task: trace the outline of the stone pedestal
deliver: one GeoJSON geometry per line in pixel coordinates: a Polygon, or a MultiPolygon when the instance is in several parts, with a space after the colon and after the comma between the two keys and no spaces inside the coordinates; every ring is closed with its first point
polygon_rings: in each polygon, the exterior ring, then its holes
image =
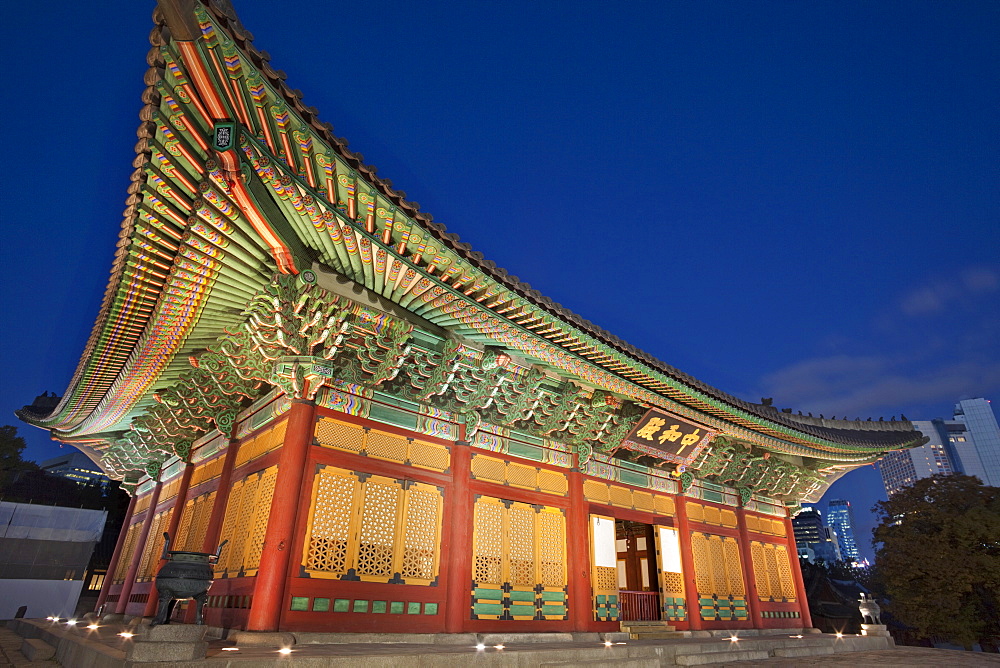
{"type": "Polygon", "coordinates": [[[208,642],[204,639],[208,628],[202,625],[173,624],[151,627],[144,623],[135,628],[135,635],[126,650],[126,661],[138,662],[188,661],[206,658],[208,642]]]}
{"type": "Polygon", "coordinates": [[[887,637],[891,637],[885,625],[877,624],[862,624],[861,627],[863,636],[887,637]]]}

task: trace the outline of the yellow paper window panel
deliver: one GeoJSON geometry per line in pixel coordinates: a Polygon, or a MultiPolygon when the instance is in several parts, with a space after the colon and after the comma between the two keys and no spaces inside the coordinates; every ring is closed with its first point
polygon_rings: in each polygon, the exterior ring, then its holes
{"type": "Polygon", "coordinates": [[[568,490],[568,479],[564,473],[538,468],[483,455],[477,454],[472,457],[471,469],[473,476],[477,479],[515,487],[564,496],[568,490]]]}
{"type": "Polygon", "coordinates": [[[173,480],[162,486],[160,497],[158,503],[161,503],[172,498],[177,494],[181,480],[181,476],[177,476],[173,480]]]}
{"type": "Polygon", "coordinates": [[[136,577],[137,583],[151,580],[155,575],[163,548],[164,542],[163,534],[169,525],[173,509],[171,508],[154,516],[136,577]]]}
{"type": "Polygon", "coordinates": [[[207,462],[197,465],[192,475],[190,486],[194,487],[208,480],[212,480],[220,475],[223,467],[225,456],[224,454],[207,462]]]}
{"type": "Polygon", "coordinates": [[[779,536],[785,536],[785,531],[784,523],[780,520],[774,520],[770,518],[766,518],[747,513],[745,516],[745,520],[748,530],[756,532],[779,536]]]}
{"type": "Polygon", "coordinates": [[[757,585],[759,598],[764,601],[789,602],[794,602],[796,597],[787,548],[783,546],[757,542],[751,542],[751,549],[755,578],[757,585]]]}
{"type": "Polygon", "coordinates": [[[733,538],[694,532],[691,539],[696,584],[699,597],[724,596],[732,596],[742,598],[745,594],[738,545],[733,538]]]}
{"type": "Polygon", "coordinates": [[[668,497],[659,496],[646,491],[636,490],[588,479],[584,481],[584,496],[591,501],[631,509],[666,515],[672,515],[676,512],[673,500],[668,497]]]}
{"type": "Polygon", "coordinates": [[[149,493],[137,499],[135,507],[133,513],[133,517],[139,514],[148,508],[153,494],[149,493]]]}
{"type": "Polygon", "coordinates": [[[442,491],[433,485],[392,479],[323,466],[315,474],[304,554],[303,569],[310,577],[359,579],[365,581],[417,584],[431,584],[437,577],[439,566],[440,522],[443,502],[442,491]]]}
{"type": "Polygon", "coordinates": [[[114,573],[112,583],[117,584],[124,582],[124,579],[132,560],[138,535],[142,525],[142,521],[138,521],[131,524],[128,528],[120,557],[114,573]]]}
{"type": "Polygon", "coordinates": [[[400,463],[436,471],[446,471],[450,465],[450,453],[447,447],[434,443],[411,439],[374,429],[368,429],[329,418],[322,418],[317,425],[316,436],[317,441],[321,446],[350,452],[378,459],[400,463]]]}
{"type": "Polygon", "coordinates": [[[273,466],[250,475],[234,484],[229,495],[220,541],[228,541],[215,568],[216,575],[230,577],[255,575],[259,562],[277,474],[277,466],[273,466]]]}
{"type": "Polygon", "coordinates": [[[497,498],[482,496],[476,500],[474,515],[474,579],[478,585],[501,585],[505,583],[518,587],[544,587],[561,588],[566,585],[566,536],[565,517],[561,509],[501,500],[497,498]]]}
{"type": "Polygon", "coordinates": [[[235,466],[238,467],[245,463],[258,458],[280,447],[283,443],[288,420],[284,420],[277,425],[258,434],[252,438],[240,444],[236,459],[235,466]]]}

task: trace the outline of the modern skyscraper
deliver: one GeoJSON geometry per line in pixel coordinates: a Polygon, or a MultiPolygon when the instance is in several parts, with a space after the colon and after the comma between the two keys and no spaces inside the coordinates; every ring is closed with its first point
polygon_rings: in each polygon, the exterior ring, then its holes
{"type": "Polygon", "coordinates": [[[955,434],[953,444],[960,462],[959,468],[969,475],[978,475],[984,483],[1000,488],[1000,428],[990,402],[982,397],[960,401],[955,407],[954,421],[965,424],[967,438],[965,442],[959,441],[961,434],[955,434]],[[969,473],[963,455],[969,451],[974,451],[977,456],[969,463],[978,463],[984,475],[978,473],[969,473]],[[967,444],[970,437],[974,447],[969,448],[967,444]]]}
{"type": "Polygon", "coordinates": [[[1000,429],[989,401],[981,398],[960,401],[956,406],[952,420],[937,419],[926,421],[913,421],[914,427],[930,439],[927,444],[912,449],[888,453],[878,464],[887,494],[891,495],[920,479],[936,475],[959,473],[977,477],[986,484],[1000,487],[1000,429]]]}
{"type": "Polygon", "coordinates": [[[842,559],[838,545],[835,531],[824,525],[821,512],[817,508],[806,507],[793,518],[792,522],[796,543],[800,556],[804,556],[811,562],[817,559],[821,559],[830,565],[842,559]]]}
{"type": "Polygon", "coordinates": [[[860,562],[860,556],[854,536],[854,520],[850,502],[845,500],[838,499],[829,501],[827,517],[827,524],[835,530],[840,549],[842,559],[851,563],[860,562]]]}

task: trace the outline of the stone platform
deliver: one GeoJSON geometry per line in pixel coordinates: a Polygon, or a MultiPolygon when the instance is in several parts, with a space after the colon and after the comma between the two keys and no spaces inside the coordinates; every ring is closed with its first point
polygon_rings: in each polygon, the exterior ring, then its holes
{"type": "MultiPolygon", "coordinates": [[[[765,633],[742,631],[731,641],[729,632],[712,632],[706,637],[631,640],[624,633],[602,634],[383,634],[376,638],[366,634],[291,634],[296,644],[288,645],[288,634],[234,634],[230,640],[211,636],[221,630],[210,628],[206,659],[136,664],[127,657],[136,640],[118,635],[124,629],[134,629],[136,625],[102,624],[95,630],[42,620],[13,620],[7,624],[23,638],[14,638],[19,647],[24,638],[34,638],[53,647],[58,664],[74,668],[116,668],[125,666],[171,668],[198,665],[232,668],[261,668],[265,666],[288,666],[291,658],[295,666],[436,667],[469,666],[516,666],[649,668],[680,665],[726,665],[743,662],[749,665],[809,665],[827,663],[862,665],[987,665],[992,659],[1000,666],[1000,656],[935,650],[937,664],[906,663],[905,656],[913,648],[893,649],[889,638],[880,636],[833,636],[794,629],[765,633]],[[965,658],[977,660],[973,663],[963,664],[965,658]]],[[[11,665],[55,665],[51,662],[30,663],[22,656],[24,662],[11,665]]]]}

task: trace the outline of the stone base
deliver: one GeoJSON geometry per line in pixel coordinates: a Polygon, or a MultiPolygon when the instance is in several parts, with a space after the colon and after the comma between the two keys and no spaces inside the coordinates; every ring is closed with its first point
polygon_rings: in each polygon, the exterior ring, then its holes
{"type": "Polygon", "coordinates": [[[862,624],[861,627],[863,636],[891,637],[885,625],[877,624],[862,624]]]}
{"type": "Polygon", "coordinates": [[[237,645],[250,646],[289,647],[297,643],[295,635],[289,632],[238,631],[233,631],[228,635],[227,640],[237,645]]]}
{"type": "Polygon", "coordinates": [[[125,615],[121,613],[108,613],[101,617],[101,621],[105,623],[124,623],[125,619],[125,615]]]}
{"type": "Polygon", "coordinates": [[[145,623],[135,626],[135,635],[126,650],[126,660],[137,662],[188,661],[206,658],[208,642],[204,640],[207,630],[204,625],[172,624],[152,627],[145,623]]]}

